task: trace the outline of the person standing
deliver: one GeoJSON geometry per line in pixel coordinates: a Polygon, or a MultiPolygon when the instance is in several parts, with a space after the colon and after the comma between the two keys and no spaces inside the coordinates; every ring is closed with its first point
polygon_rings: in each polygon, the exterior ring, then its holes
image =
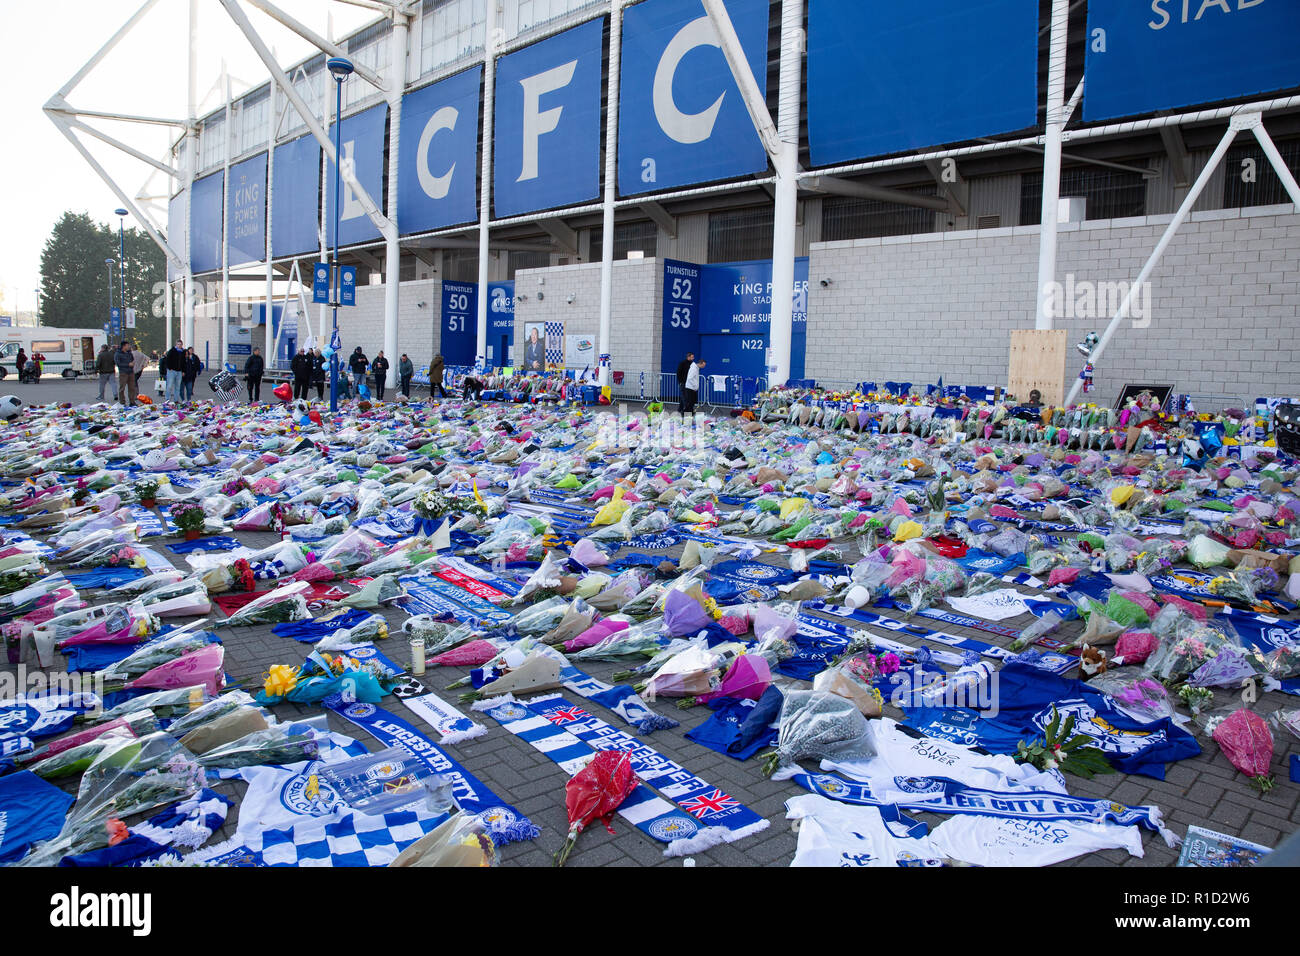
{"type": "Polygon", "coordinates": [[[117,401],[118,391],[115,375],[116,369],[113,352],[109,344],[103,343],[96,360],[96,368],[99,378],[98,400],[101,402],[105,401],[105,385],[112,385],[112,401],[117,401]]]}
{"type": "Polygon", "coordinates": [[[308,398],[308,392],[311,375],[311,359],[305,349],[300,349],[291,361],[291,369],[293,381],[293,395],[295,399],[304,399],[308,398]]]}
{"type": "Polygon", "coordinates": [[[443,383],[445,366],[444,357],[439,353],[433,357],[429,370],[430,398],[434,397],[435,388],[442,398],[447,398],[447,393],[443,383]]]}
{"type": "Polygon", "coordinates": [[[399,372],[400,390],[408,399],[410,396],[410,391],[411,383],[414,373],[414,366],[407,353],[402,353],[399,363],[399,372]]]}
{"type": "Polygon", "coordinates": [[[311,354],[311,382],[315,385],[318,395],[318,401],[324,401],[325,377],[328,364],[320,348],[316,347],[311,354]]]}
{"type": "MultiPolygon", "coordinates": [[[[676,376],[679,392],[679,397],[683,395],[689,370],[694,360],[694,356],[693,352],[688,352],[685,357],[679,364],[676,371],[676,376]]],[[[683,404],[679,401],[679,405],[683,404]]]]}
{"type": "Polygon", "coordinates": [[[19,376],[20,380],[25,369],[28,358],[24,348],[20,346],[15,360],[16,366],[16,370],[19,376]]]}
{"type": "Polygon", "coordinates": [[[132,352],[133,364],[133,370],[135,389],[132,397],[133,403],[138,396],[140,379],[149,362],[149,358],[143,350],[139,348],[134,348],[132,352]]]}
{"type": "Polygon", "coordinates": [[[181,389],[182,401],[192,402],[195,383],[203,368],[203,364],[191,346],[185,350],[181,389]]]}
{"type": "Polygon", "coordinates": [[[264,361],[261,355],[259,347],[254,347],[252,353],[246,361],[244,369],[250,405],[260,401],[260,386],[264,371],[264,361]]]}
{"type": "Polygon", "coordinates": [[[365,376],[370,363],[361,346],[357,346],[349,360],[349,368],[352,374],[354,387],[359,397],[361,387],[365,382],[365,376]]]}
{"type": "Polygon", "coordinates": [[[692,362],[689,367],[683,388],[683,399],[680,410],[683,415],[694,413],[698,397],[700,378],[700,371],[707,363],[702,359],[697,362],[692,362]]]}
{"type": "Polygon", "coordinates": [[[134,406],[137,393],[134,365],[134,359],[129,342],[123,341],[114,356],[114,360],[118,375],[118,398],[123,406],[134,406]]]}
{"type": "Polygon", "coordinates": [[[166,382],[165,400],[169,402],[180,403],[182,383],[185,372],[186,352],[182,342],[178,340],[165,354],[163,364],[165,370],[166,382]]]}
{"type": "Polygon", "coordinates": [[[385,395],[386,379],[390,366],[389,361],[384,357],[384,353],[380,349],[370,367],[374,375],[377,400],[383,401],[385,395]]]}

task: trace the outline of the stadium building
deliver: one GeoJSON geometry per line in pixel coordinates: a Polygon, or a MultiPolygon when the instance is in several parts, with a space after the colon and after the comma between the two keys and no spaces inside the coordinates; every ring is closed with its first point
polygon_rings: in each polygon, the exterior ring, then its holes
{"type": "Polygon", "coordinates": [[[1300,228],[1300,6],[1289,0],[939,0],[917,3],[830,0],[438,0],[373,4],[377,21],[335,43],[294,22],[267,0],[211,0],[203,15],[231,16],[277,75],[206,116],[192,116],[169,156],[178,188],[157,234],[169,257],[174,335],[235,363],[256,343],[279,365],[307,340],[329,341],[333,310],[312,301],[314,268],[334,247],[336,81],[326,60],[344,56],[355,68],[341,83],[343,176],[337,240],[341,264],[355,268],[355,304],[339,309],[339,354],[409,353],[418,367],[440,352],[449,366],[562,366],[607,377],[616,396],[657,395],[687,350],[705,358],[723,394],[740,384],[808,380],[844,388],[863,382],[1041,390],[1050,403],[1078,394],[1081,340],[1095,332],[1095,400],[1110,404],[1126,383],[1166,384],[1211,408],[1299,394],[1300,228]],[[244,10],[257,7],[317,42],[321,53],[295,65],[276,65],[244,10]]]}

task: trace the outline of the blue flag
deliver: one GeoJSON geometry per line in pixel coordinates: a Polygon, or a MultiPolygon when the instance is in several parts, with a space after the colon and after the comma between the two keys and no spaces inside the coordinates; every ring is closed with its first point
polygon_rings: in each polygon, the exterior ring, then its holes
{"type": "Polygon", "coordinates": [[[0,778],[0,865],[16,862],[24,856],[33,844],[55,837],[62,829],[66,812],[74,797],[28,771],[21,771],[0,778]]]}

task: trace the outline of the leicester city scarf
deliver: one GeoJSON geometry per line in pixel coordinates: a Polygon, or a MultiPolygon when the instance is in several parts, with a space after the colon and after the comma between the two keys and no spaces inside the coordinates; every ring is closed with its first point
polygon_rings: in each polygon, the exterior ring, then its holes
{"type": "Polygon", "coordinates": [[[401,678],[394,690],[394,694],[410,710],[431,726],[439,735],[439,744],[454,745],[480,737],[487,733],[487,727],[464,716],[454,707],[433,693],[415,677],[408,675],[401,678]]]}
{"type": "Polygon", "coordinates": [[[896,620],[861,608],[855,609],[832,605],[820,600],[804,602],[804,606],[822,613],[895,632],[905,633],[966,651],[971,651],[986,657],[1005,660],[1014,657],[1016,653],[979,640],[932,630],[918,624],[896,620]]]}
{"type": "Polygon", "coordinates": [[[723,791],[708,784],[630,736],[597,719],[559,695],[549,695],[526,704],[508,696],[475,704],[517,737],[534,747],[572,776],[584,767],[596,750],[615,749],[629,752],[637,776],[643,781],[619,808],[619,815],[654,840],[668,844],[665,856],[679,856],[735,841],[767,828],[770,822],[753,813],[723,791]]]}
{"type": "Polygon", "coordinates": [[[561,668],[560,680],[564,687],[612,711],[643,735],[659,730],[671,729],[679,725],[677,721],[657,713],[649,708],[631,686],[624,684],[610,685],[582,672],[572,665],[567,664],[561,668]]]}
{"type": "Polygon", "coordinates": [[[435,772],[451,779],[456,803],[465,812],[479,816],[497,844],[535,839],[540,831],[523,814],[503,801],[484,784],[447,755],[409,724],[394,715],[371,704],[361,703],[345,704],[341,701],[327,701],[326,706],[367,731],[386,747],[403,746],[424,762],[435,772]]]}
{"type": "Polygon", "coordinates": [[[790,779],[811,792],[848,804],[872,806],[893,806],[905,811],[947,814],[971,814],[1029,821],[1069,820],[1084,823],[1108,823],[1141,827],[1160,834],[1169,846],[1177,846],[1180,839],[1165,826],[1160,809],[1151,805],[1133,807],[1107,800],[1074,797],[1067,794],[1035,790],[997,791],[972,788],[943,778],[895,777],[892,791],[876,793],[868,783],[829,774],[811,774],[795,768],[781,768],[773,775],[773,779],[790,779]]]}
{"type": "Polygon", "coordinates": [[[512,614],[455,585],[436,577],[412,576],[399,579],[409,597],[403,602],[404,609],[414,614],[427,613],[437,616],[450,615],[462,622],[493,628],[502,628],[508,626],[512,619],[512,614]]]}

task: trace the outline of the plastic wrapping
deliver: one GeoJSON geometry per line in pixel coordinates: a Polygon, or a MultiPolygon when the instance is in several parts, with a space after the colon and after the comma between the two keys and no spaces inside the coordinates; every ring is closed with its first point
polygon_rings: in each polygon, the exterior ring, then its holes
{"type": "Polygon", "coordinates": [[[797,761],[829,759],[844,761],[863,760],[875,754],[867,737],[868,728],[865,718],[853,701],[821,690],[786,692],[781,714],[777,749],[765,761],[763,770],[770,777],[778,768],[793,768],[797,761]]]}

